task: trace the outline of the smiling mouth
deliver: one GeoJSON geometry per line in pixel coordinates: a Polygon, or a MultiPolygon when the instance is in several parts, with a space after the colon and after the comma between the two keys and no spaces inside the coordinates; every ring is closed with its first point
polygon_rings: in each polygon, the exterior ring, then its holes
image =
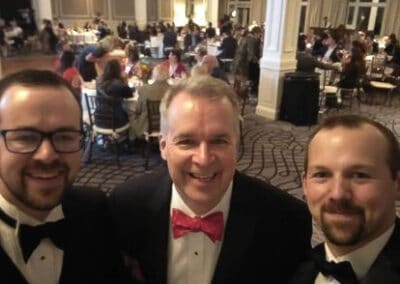
{"type": "Polygon", "coordinates": [[[217,173],[205,175],[190,173],[189,174],[190,176],[195,179],[206,182],[210,181],[216,177],[217,173]]]}
{"type": "Polygon", "coordinates": [[[31,178],[43,180],[48,180],[55,179],[61,176],[62,176],[63,171],[56,171],[58,172],[44,173],[45,172],[39,173],[27,173],[27,176],[31,178]]]}

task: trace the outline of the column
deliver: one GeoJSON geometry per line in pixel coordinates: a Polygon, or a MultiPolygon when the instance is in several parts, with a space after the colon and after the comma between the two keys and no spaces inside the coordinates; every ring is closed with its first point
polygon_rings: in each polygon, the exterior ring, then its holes
{"type": "Polygon", "coordinates": [[[263,56],[260,62],[260,79],[258,99],[258,104],[256,108],[256,113],[264,117],[275,120],[279,117],[279,110],[283,87],[283,78],[285,73],[295,70],[296,62],[295,55],[297,47],[297,40],[299,24],[301,0],[268,0],[266,11],[265,35],[264,37],[263,56]]]}
{"type": "Polygon", "coordinates": [[[42,21],[43,19],[47,19],[51,20],[53,19],[52,6],[51,0],[33,0],[32,3],[32,7],[35,13],[35,18],[38,29],[40,29],[42,25],[42,21]]]}
{"type": "Polygon", "coordinates": [[[218,27],[218,23],[219,5],[219,1],[211,0],[207,0],[206,6],[207,16],[207,20],[208,22],[212,22],[213,27],[218,27]]]}
{"type": "Polygon", "coordinates": [[[146,0],[135,0],[135,19],[138,26],[143,27],[147,24],[147,7],[146,0]]]}

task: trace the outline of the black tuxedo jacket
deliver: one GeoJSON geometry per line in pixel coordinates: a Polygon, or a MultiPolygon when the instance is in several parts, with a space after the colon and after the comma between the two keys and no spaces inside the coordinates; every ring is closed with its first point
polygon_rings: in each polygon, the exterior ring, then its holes
{"type": "MultiPolygon", "coordinates": [[[[364,279],[360,280],[360,284],[375,284],[379,283],[390,284],[400,284],[400,219],[397,218],[393,234],[371,267],[364,279]]],[[[291,284],[314,284],[315,279],[319,273],[316,268],[315,265],[312,261],[307,261],[301,265],[292,280],[291,284]]],[[[313,249],[313,252],[325,258],[325,252],[323,244],[320,244],[313,249]]]]}
{"type": "MultiPolygon", "coordinates": [[[[67,234],[62,269],[59,283],[128,283],[128,275],[124,268],[120,254],[115,239],[112,234],[114,230],[111,226],[111,221],[107,205],[106,197],[101,191],[79,189],[67,192],[62,205],[67,227],[67,234]]],[[[0,282],[18,284],[27,283],[27,281],[2,248],[0,248],[0,282]]]]}
{"type": "MultiPolygon", "coordinates": [[[[230,208],[225,230],[223,244],[211,283],[288,283],[297,266],[306,256],[306,252],[310,249],[311,227],[311,218],[304,203],[277,189],[261,181],[244,175],[237,172],[234,177],[230,208]]],[[[172,183],[167,173],[163,173],[156,175],[147,175],[123,185],[116,189],[110,197],[112,213],[118,228],[119,242],[123,251],[138,262],[146,283],[159,284],[167,282],[167,253],[169,233],[171,189],[172,183]]]]}

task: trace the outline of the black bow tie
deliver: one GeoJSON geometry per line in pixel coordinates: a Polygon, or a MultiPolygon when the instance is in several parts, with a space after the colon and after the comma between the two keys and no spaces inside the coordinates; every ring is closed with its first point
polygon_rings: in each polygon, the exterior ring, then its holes
{"type": "MultiPolygon", "coordinates": [[[[62,250],[64,248],[65,224],[65,219],[60,220],[55,222],[50,222],[37,226],[33,226],[22,224],[19,227],[19,235],[18,235],[20,244],[25,262],[28,260],[32,253],[40,243],[42,239],[46,238],[50,238],[55,245],[62,250]]],[[[16,228],[16,221],[5,213],[0,209],[0,218],[7,224],[12,227],[16,228]]]]}
{"type": "Polygon", "coordinates": [[[336,279],[342,284],[357,284],[358,282],[357,278],[353,270],[351,263],[347,261],[336,263],[332,261],[328,262],[321,257],[313,255],[315,256],[313,258],[317,269],[325,276],[330,276],[336,279]]]}

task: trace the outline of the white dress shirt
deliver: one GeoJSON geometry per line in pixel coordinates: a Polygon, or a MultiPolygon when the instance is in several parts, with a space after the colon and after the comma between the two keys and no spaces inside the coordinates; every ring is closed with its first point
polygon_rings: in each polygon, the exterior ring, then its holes
{"type": "Polygon", "coordinates": [[[23,213],[10,203],[0,194],[0,208],[9,216],[16,220],[16,228],[10,226],[0,219],[0,245],[26,279],[29,284],[54,284],[58,283],[61,272],[63,257],[63,251],[56,247],[49,238],[43,239],[38,246],[33,252],[27,262],[25,263],[19,242],[18,235],[20,224],[25,224],[33,226],[39,225],[48,222],[53,222],[64,218],[64,214],[60,205],[54,208],[43,222],[41,222],[23,213]]]}
{"type": "Polygon", "coordinates": [[[337,46],[329,46],[322,59],[322,61],[327,63],[330,62],[331,62],[331,61],[330,57],[332,53],[336,47],[337,46]]]}
{"type": "MultiPolygon", "coordinates": [[[[388,241],[393,232],[394,228],[394,223],[389,229],[377,238],[372,241],[366,245],[348,254],[339,257],[335,257],[331,251],[326,243],[324,244],[326,256],[326,260],[329,262],[332,261],[336,262],[349,261],[351,264],[356,275],[358,280],[363,279],[366,275],[379,254],[388,241]]],[[[315,281],[315,284],[341,284],[337,280],[332,277],[326,277],[321,273],[319,273],[315,281]]]]}
{"type": "MultiPolygon", "coordinates": [[[[223,237],[221,241],[212,242],[209,237],[202,232],[190,232],[179,238],[174,239],[172,233],[172,225],[170,222],[168,252],[168,263],[167,274],[168,284],[206,284],[211,282],[222,245],[223,237]]],[[[178,209],[190,217],[195,217],[196,215],[184,202],[181,197],[174,184],[172,186],[172,194],[170,208],[170,214],[172,214],[172,209],[178,209]]],[[[232,188],[232,182],[228,189],[219,203],[212,210],[199,217],[203,217],[218,211],[223,212],[224,228],[228,217],[232,188]]]]}

